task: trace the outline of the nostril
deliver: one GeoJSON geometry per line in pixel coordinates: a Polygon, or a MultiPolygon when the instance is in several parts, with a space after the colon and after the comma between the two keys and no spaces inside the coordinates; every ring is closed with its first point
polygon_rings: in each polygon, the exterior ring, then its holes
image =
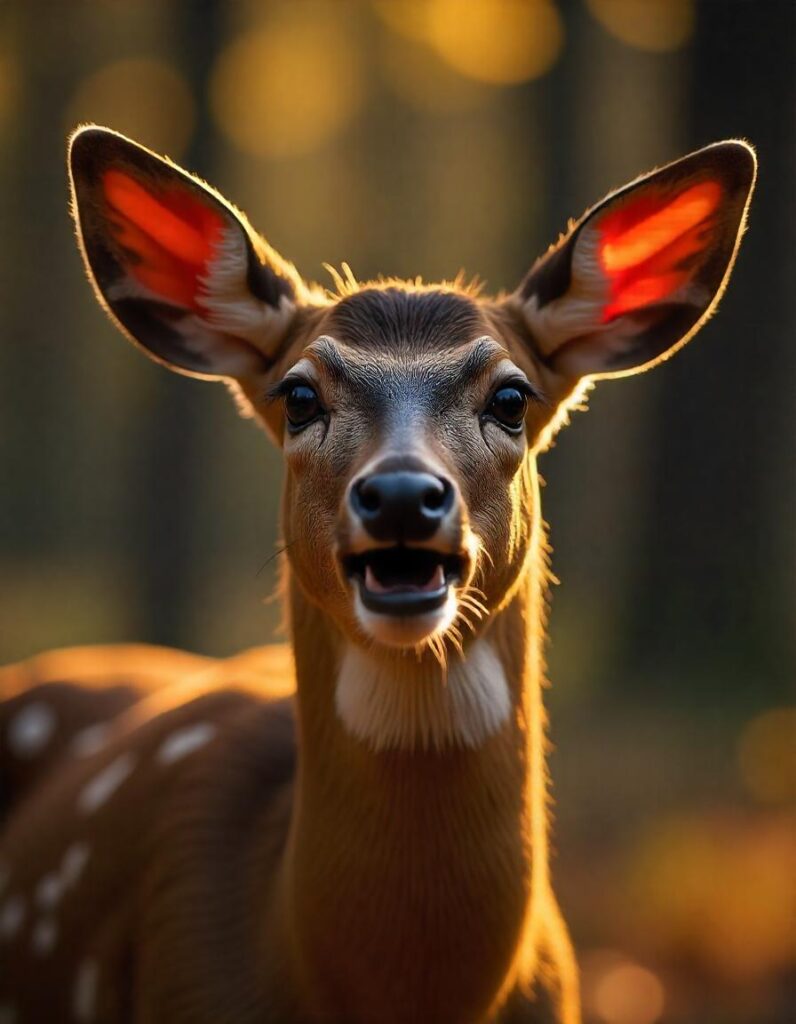
{"type": "Polygon", "coordinates": [[[453,494],[451,484],[446,480],[435,478],[431,484],[427,486],[422,495],[421,502],[423,511],[439,516],[446,513],[452,507],[453,494]]]}
{"type": "Polygon", "coordinates": [[[369,479],[361,480],[355,487],[354,491],[355,505],[358,509],[358,511],[372,514],[379,511],[381,504],[381,497],[379,488],[372,483],[369,479]]]}

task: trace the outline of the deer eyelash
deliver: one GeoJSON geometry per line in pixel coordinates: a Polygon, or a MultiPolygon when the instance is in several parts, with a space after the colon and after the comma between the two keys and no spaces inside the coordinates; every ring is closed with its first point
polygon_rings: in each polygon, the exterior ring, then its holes
{"type": "Polygon", "coordinates": [[[311,387],[316,390],[315,385],[296,375],[288,375],[268,388],[264,395],[266,402],[271,403],[285,397],[294,386],[301,385],[311,387]]]}
{"type": "Polygon", "coordinates": [[[549,400],[543,391],[534,384],[524,378],[516,377],[518,378],[510,378],[497,384],[493,389],[493,393],[505,387],[514,387],[522,393],[531,401],[543,406],[549,406],[549,400]]]}

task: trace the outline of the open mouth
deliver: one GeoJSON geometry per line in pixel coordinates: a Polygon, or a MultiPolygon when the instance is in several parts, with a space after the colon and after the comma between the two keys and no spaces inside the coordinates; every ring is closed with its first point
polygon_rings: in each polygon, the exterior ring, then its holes
{"type": "Polygon", "coordinates": [[[427,549],[397,545],[346,557],[343,562],[346,573],[358,586],[363,605],[372,612],[397,616],[421,615],[438,609],[445,603],[450,585],[462,577],[462,557],[427,549]]]}

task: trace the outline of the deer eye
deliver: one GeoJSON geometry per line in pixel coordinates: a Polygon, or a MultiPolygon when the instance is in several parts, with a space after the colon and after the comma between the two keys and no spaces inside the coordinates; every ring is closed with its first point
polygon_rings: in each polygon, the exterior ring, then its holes
{"type": "Polygon", "coordinates": [[[295,429],[301,429],[317,419],[325,412],[315,390],[307,384],[300,383],[292,385],[285,395],[285,412],[289,425],[295,429]]]}
{"type": "Polygon", "coordinates": [[[527,408],[528,400],[526,392],[516,385],[506,385],[499,388],[493,395],[484,412],[485,417],[496,422],[511,433],[520,433],[527,408]]]}

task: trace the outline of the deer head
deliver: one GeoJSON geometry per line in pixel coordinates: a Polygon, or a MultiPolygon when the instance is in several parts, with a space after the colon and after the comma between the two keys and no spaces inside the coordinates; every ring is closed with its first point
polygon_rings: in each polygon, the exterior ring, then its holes
{"type": "MultiPolygon", "coordinates": [[[[88,127],[76,131],[69,150],[75,216],[85,262],[99,300],[122,331],[150,357],[183,374],[229,381],[284,453],[287,469],[282,511],[291,573],[305,600],[323,612],[351,648],[388,658],[443,658],[447,649],[469,647],[517,590],[533,548],[533,455],[548,440],[584,382],[640,372],[668,357],[694,335],[714,309],[733,265],[755,176],[755,154],[744,142],[719,142],[639,179],[594,206],[536,263],[514,293],[492,299],[456,283],[429,287],[393,281],[339,282],[337,295],[306,285],[219,193],[165,159],[107,129],[88,127]]],[[[508,710],[504,693],[487,695],[498,718],[508,710]]]]}

